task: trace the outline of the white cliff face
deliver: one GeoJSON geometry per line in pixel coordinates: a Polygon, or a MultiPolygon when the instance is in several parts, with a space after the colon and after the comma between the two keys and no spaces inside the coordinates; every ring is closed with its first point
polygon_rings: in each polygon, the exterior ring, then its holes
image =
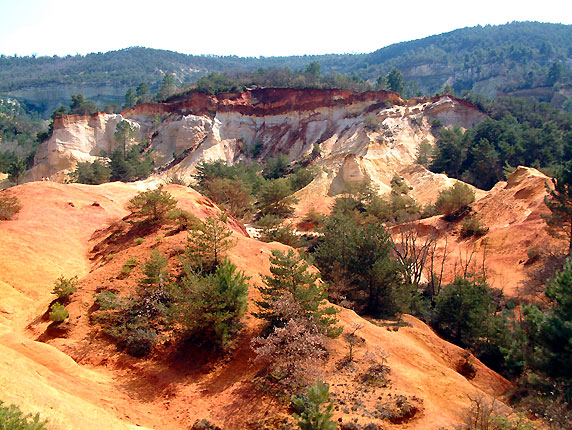
{"type": "Polygon", "coordinates": [[[388,191],[391,177],[414,164],[418,145],[424,141],[434,143],[430,122],[438,118],[444,126],[471,127],[484,117],[477,109],[447,96],[409,106],[395,105],[377,107],[371,102],[360,102],[268,115],[248,115],[235,110],[197,114],[177,113],[159,114],[106,114],[64,117],[56,126],[52,137],[41,145],[35,157],[35,163],[28,176],[28,180],[39,180],[45,177],[62,181],[66,174],[74,169],[77,162],[95,160],[103,153],[111,153],[118,147],[113,137],[116,125],[124,118],[130,121],[138,128],[137,143],[148,142],[148,148],[163,176],[175,173],[186,176],[193,175],[197,164],[203,161],[223,160],[230,164],[250,158],[254,146],[260,146],[259,159],[267,159],[278,154],[286,154],[293,162],[311,154],[315,144],[320,147],[320,156],[313,162],[329,173],[322,180],[321,190],[327,177],[328,187],[327,194],[332,196],[344,191],[346,183],[368,179],[377,184],[381,192],[388,191]]]}
{"type": "MultiPolygon", "coordinates": [[[[117,143],[114,138],[115,129],[118,123],[125,119],[119,114],[98,114],[87,116],[70,116],[64,127],[55,127],[52,137],[40,145],[34,159],[34,166],[28,174],[27,179],[32,181],[47,178],[54,180],[64,180],[66,174],[73,170],[78,162],[94,161],[104,154],[109,154],[117,148],[117,143]]],[[[137,128],[137,141],[142,139],[140,123],[127,119],[137,128]]]]}

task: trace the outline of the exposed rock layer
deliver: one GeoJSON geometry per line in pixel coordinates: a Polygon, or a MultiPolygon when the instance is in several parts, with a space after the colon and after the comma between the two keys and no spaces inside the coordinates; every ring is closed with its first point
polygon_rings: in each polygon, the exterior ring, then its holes
{"type": "Polygon", "coordinates": [[[425,140],[432,143],[431,122],[437,118],[445,126],[471,127],[485,116],[470,103],[448,96],[403,101],[397,94],[387,91],[358,93],[342,90],[259,89],[240,93],[227,93],[216,95],[193,93],[168,103],[138,105],[120,114],[97,114],[86,116],[66,116],[55,119],[53,136],[41,145],[36,155],[34,166],[28,176],[29,181],[47,177],[56,180],[65,180],[65,174],[73,169],[78,161],[93,161],[104,153],[108,154],[118,147],[113,137],[117,123],[123,119],[131,121],[138,129],[136,142],[145,143],[160,173],[192,174],[196,165],[202,161],[223,160],[230,164],[251,158],[254,148],[259,147],[257,158],[263,160],[278,154],[286,154],[291,161],[298,161],[319,147],[320,155],[313,162],[329,171],[324,195],[335,195],[342,191],[346,182],[369,179],[380,186],[380,192],[388,191],[391,177],[414,162],[418,145],[425,140]]]}

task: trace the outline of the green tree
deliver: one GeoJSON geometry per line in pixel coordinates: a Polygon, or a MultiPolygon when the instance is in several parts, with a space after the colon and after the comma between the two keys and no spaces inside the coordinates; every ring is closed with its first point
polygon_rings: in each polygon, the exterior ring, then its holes
{"type": "Polygon", "coordinates": [[[546,206],[550,209],[550,213],[542,216],[547,225],[547,231],[554,237],[564,239],[568,242],[568,247],[567,256],[572,257],[572,161],[568,161],[558,172],[556,176],[551,181],[551,187],[547,182],[546,187],[548,195],[544,199],[546,206]]]}
{"type": "Polygon", "coordinates": [[[149,101],[150,97],[150,88],[148,84],[144,82],[142,83],[141,83],[136,87],[137,103],[145,103],[149,101]]]}
{"type": "Polygon", "coordinates": [[[297,255],[290,249],[287,254],[274,249],[270,258],[271,265],[270,270],[271,274],[263,277],[264,286],[260,287],[261,300],[255,302],[260,309],[256,316],[267,321],[270,327],[283,327],[292,317],[276,306],[284,294],[291,295],[296,304],[300,307],[299,316],[316,324],[327,336],[336,337],[341,333],[341,329],[335,326],[337,320],[335,316],[337,311],[334,307],[326,305],[327,293],[325,286],[319,280],[319,273],[309,271],[309,264],[297,255]]]}
{"type": "Polygon", "coordinates": [[[321,231],[323,235],[319,244],[316,248],[314,255],[318,266],[322,273],[327,274],[326,279],[359,310],[375,316],[386,315],[393,315],[402,309],[399,298],[403,283],[401,269],[398,263],[392,258],[393,246],[386,228],[379,222],[373,222],[366,225],[360,224],[359,220],[350,214],[339,212],[328,216],[321,231]]]}
{"type": "Polygon", "coordinates": [[[278,155],[278,156],[270,158],[267,162],[265,167],[263,171],[263,176],[267,179],[277,179],[285,175],[289,167],[290,162],[287,156],[283,154],[278,155]]]}
{"type": "Polygon", "coordinates": [[[133,142],[136,136],[136,128],[130,121],[122,120],[116,125],[116,129],[114,133],[114,138],[117,143],[122,146],[123,152],[123,156],[126,160],[126,150],[127,146],[133,142]]]}
{"type": "Polygon", "coordinates": [[[490,289],[483,280],[472,281],[468,279],[457,277],[452,285],[445,286],[437,298],[435,310],[434,325],[440,333],[458,345],[465,347],[473,346],[476,340],[486,334],[486,321],[492,315],[490,289]]]}
{"type": "Polygon", "coordinates": [[[16,183],[18,185],[23,177],[26,170],[26,165],[24,160],[16,154],[13,161],[10,164],[7,171],[8,175],[8,179],[12,182],[16,183]]]}
{"type": "Polygon", "coordinates": [[[123,106],[124,110],[132,107],[137,103],[137,97],[135,91],[131,88],[129,88],[126,92],[125,97],[125,101],[123,106]]]}
{"type": "Polygon", "coordinates": [[[144,221],[154,223],[163,220],[168,212],[176,207],[177,201],[166,191],[162,190],[162,186],[160,186],[156,189],[142,192],[129,200],[127,207],[132,212],[135,217],[144,218],[144,221]]]}
{"type": "Polygon", "coordinates": [[[338,429],[337,422],[333,420],[333,416],[332,412],[334,405],[329,398],[329,385],[319,380],[309,387],[308,386],[305,396],[294,397],[292,400],[293,405],[301,414],[294,414],[294,417],[297,421],[298,428],[302,430],[333,430],[338,429]]]}
{"type": "Polygon", "coordinates": [[[69,174],[70,179],[75,182],[92,185],[96,185],[109,182],[111,175],[111,168],[104,164],[98,160],[93,161],[95,162],[78,162],[73,172],[69,174]]]}
{"type": "Polygon", "coordinates": [[[163,101],[172,95],[173,95],[176,89],[175,76],[172,74],[165,74],[162,81],[160,89],[158,95],[159,101],[163,101]]]}
{"type": "Polygon", "coordinates": [[[551,309],[543,313],[535,307],[525,308],[526,320],[529,328],[529,335],[534,353],[532,360],[538,369],[555,378],[563,378],[569,390],[568,394],[572,393],[572,266],[572,260],[568,258],[563,268],[554,279],[548,282],[545,293],[552,303],[551,309]]]}
{"type": "Polygon", "coordinates": [[[405,87],[405,83],[402,75],[400,71],[394,67],[387,76],[387,86],[390,91],[397,92],[399,94],[403,94],[405,87]]]}
{"type": "Polygon", "coordinates": [[[224,259],[226,252],[236,244],[236,240],[232,238],[232,230],[226,226],[227,216],[222,213],[217,217],[208,217],[201,223],[189,232],[185,253],[189,262],[192,267],[198,268],[208,273],[215,271],[218,266],[224,259]]]}
{"type": "Polygon", "coordinates": [[[262,216],[267,215],[276,215],[284,217],[290,215],[293,211],[292,205],[297,203],[298,199],[292,195],[292,190],[290,186],[290,182],[286,177],[277,179],[266,181],[262,186],[259,192],[258,206],[262,216]]]}
{"type": "Polygon", "coordinates": [[[441,191],[435,204],[436,209],[442,214],[451,219],[457,218],[475,199],[475,192],[467,185],[457,181],[452,187],[441,191]]]}
{"type": "Polygon", "coordinates": [[[440,133],[432,155],[431,170],[435,172],[444,172],[456,178],[460,177],[462,166],[467,156],[467,151],[472,140],[471,132],[464,132],[460,127],[456,126],[452,129],[446,128],[442,129],[440,133]]]}
{"type": "Polygon", "coordinates": [[[77,114],[84,115],[96,113],[98,109],[94,102],[90,100],[86,100],[84,94],[78,93],[80,94],[75,94],[71,96],[71,101],[69,114],[77,114]]]}
{"type": "Polygon", "coordinates": [[[174,289],[174,303],[172,313],[176,322],[182,324],[184,328],[184,337],[213,344],[219,347],[226,347],[240,327],[240,321],[246,310],[248,293],[247,277],[241,272],[237,272],[234,265],[226,259],[216,268],[214,273],[203,275],[191,271],[186,273],[174,289]]]}

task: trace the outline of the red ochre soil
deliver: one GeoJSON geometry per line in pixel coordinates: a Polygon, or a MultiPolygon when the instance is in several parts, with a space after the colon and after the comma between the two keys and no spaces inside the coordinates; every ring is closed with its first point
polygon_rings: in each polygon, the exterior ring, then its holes
{"type": "MultiPolygon", "coordinates": [[[[127,293],[134,285],[141,270],[138,266],[127,279],[116,280],[122,266],[130,256],[144,261],[155,248],[168,256],[170,269],[177,270],[177,257],[186,243],[186,232],[170,235],[168,229],[145,234],[143,243],[113,241],[109,235],[125,226],[126,202],[138,192],[138,185],[114,183],[94,186],[33,182],[3,192],[19,197],[24,207],[14,220],[0,223],[0,286],[3,299],[0,308],[0,399],[8,403],[17,403],[25,412],[39,412],[57,429],[128,428],[135,425],[158,429],[187,429],[198,419],[206,418],[225,429],[255,428],[261,422],[279,422],[288,416],[287,403],[263,390],[255,377],[261,368],[251,362],[250,339],[259,333],[260,323],[251,314],[262,274],[269,274],[268,257],[273,249],[288,249],[283,244],[263,243],[248,237],[238,222],[228,221],[238,244],[228,253],[230,260],[250,277],[249,311],[233,352],[226,358],[216,359],[198,350],[177,351],[166,345],[148,359],[136,359],[119,352],[100,335],[88,319],[95,292],[111,286],[127,293]],[[59,338],[50,334],[44,313],[52,299],[53,282],[59,275],[80,277],[80,286],[68,306],[70,318],[59,338]]],[[[384,428],[435,429],[456,424],[469,403],[469,396],[496,396],[510,387],[509,382],[474,359],[477,375],[470,381],[455,370],[464,351],[438,337],[424,323],[410,316],[402,316],[406,326],[398,328],[391,322],[365,320],[349,310],[340,309],[340,322],[346,328],[357,322],[364,325],[357,333],[365,340],[355,351],[355,364],[341,369],[335,366],[347,353],[347,345],[341,338],[329,341],[330,354],[322,375],[329,383],[338,407],[334,415],[346,422],[356,417],[360,423],[379,422],[384,428]],[[417,407],[417,413],[402,425],[367,417],[379,402],[389,401],[401,394],[417,407]],[[374,388],[360,383],[360,376],[368,365],[363,355],[378,348],[386,352],[390,383],[386,387],[374,388]]],[[[510,183],[473,205],[490,225],[487,262],[493,262],[499,273],[521,258],[524,247],[544,240],[538,214],[542,209],[536,194],[540,189],[541,176],[530,173],[515,185],[510,183]],[[508,238],[519,237],[509,253],[508,238]],[[506,213],[494,219],[493,214],[502,210],[506,213]],[[531,211],[525,216],[519,214],[522,209],[531,211]]],[[[182,207],[202,219],[219,213],[217,207],[200,194],[182,186],[166,186],[182,207]]],[[[426,222],[427,228],[450,233],[436,217],[426,222]]],[[[523,274],[517,271],[506,275],[513,281],[523,274]]]]}

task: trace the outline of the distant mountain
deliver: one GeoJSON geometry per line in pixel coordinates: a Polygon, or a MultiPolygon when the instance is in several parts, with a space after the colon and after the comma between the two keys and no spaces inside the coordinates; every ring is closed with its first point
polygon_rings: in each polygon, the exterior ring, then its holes
{"type": "Polygon", "coordinates": [[[492,97],[502,93],[531,96],[561,104],[571,95],[572,73],[572,26],[568,25],[527,22],[514,22],[506,25],[465,28],[417,40],[395,44],[367,54],[245,58],[233,56],[194,56],[168,51],[137,47],[104,53],[59,57],[14,57],[0,56],[0,95],[16,98],[45,113],[60,104],[69,104],[71,94],[82,92],[87,98],[102,104],[114,102],[123,104],[126,90],[145,82],[155,91],[166,73],[174,73],[180,84],[190,84],[209,72],[255,71],[261,68],[289,68],[293,70],[303,70],[312,62],[319,62],[322,73],[338,72],[374,83],[381,74],[386,74],[394,67],[400,70],[406,80],[415,82],[422,93],[433,93],[448,85],[457,92],[469,90],[492,97]]]}

